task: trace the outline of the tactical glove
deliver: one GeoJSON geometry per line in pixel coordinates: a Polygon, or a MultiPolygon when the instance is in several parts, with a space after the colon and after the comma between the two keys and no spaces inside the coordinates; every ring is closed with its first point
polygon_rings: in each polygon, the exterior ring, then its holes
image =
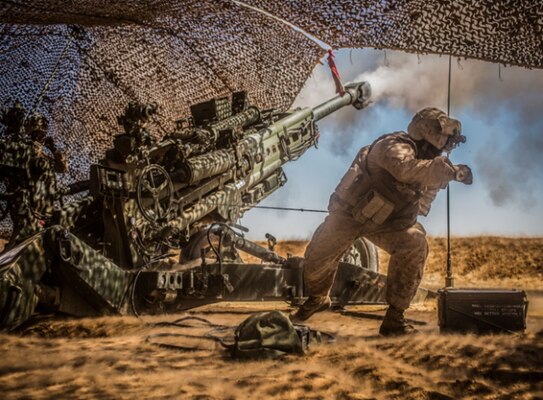
{"type": "Polygon", "coordinates": [[[454,166],[455,172],[455,180],[459,182],[461,182],[467,185],[471,185],[473,182],[473,177],[471,169],[466,165],[459,164],[454,166]]]}

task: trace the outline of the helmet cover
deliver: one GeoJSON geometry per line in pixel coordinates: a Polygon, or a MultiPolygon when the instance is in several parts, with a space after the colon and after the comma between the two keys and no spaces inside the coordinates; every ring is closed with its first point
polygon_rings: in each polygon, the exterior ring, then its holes
{"type": "Polygon", "coordinates": [[[433,107],[427,107],[416,113],[408,127],[408,135],[415,140],[424,140],[428,142],[438,149],[442,151],[445,147],[449,138],[455,135],[461,134],[461,124],[458,120],[448,117],[445,112],[433,107]]]}

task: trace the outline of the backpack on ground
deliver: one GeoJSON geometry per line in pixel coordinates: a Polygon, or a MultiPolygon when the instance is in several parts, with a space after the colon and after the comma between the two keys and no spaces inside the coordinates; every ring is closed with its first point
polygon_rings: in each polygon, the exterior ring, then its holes
{"type": "Polygon", "coordinates": [[[232,357],[244,359],[265,358],[275,358],[287,354],[294,354],[303,355],[313,337],[320,339],[320,333],[313,331],[306,326],[302,325],[293,325],[287,315],[279,311],[271,311],[254,314],[241,323],[237,328],[235,332],[235,341],[231,348],[232,357]]]}

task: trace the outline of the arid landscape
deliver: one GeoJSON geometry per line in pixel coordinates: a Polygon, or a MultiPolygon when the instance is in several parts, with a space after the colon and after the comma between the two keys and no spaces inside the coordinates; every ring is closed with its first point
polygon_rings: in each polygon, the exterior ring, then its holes
{"type": "MultiPolygon", "coordinates": [[[[310,327],[335,334],[338,342],[331,344],[312,344],[306,356],[289,356],[276,360],[235,362],[215,341],[182,337],[161,338],[162,342],[193,348],[194,351],[167,349],[148,342],[149,335],[167,332],[204,336],[211,328],[197,320],[183,328],[166,328],[155,323],[175,320],[184,316],[199,316],[216,324],[234,327],[256,310],[274,310],[290,311],[286,303],[226,303],[207,306],[178,315],[68,319],[40,319],[14,333],[0,335],[0,392],[5,399],[92,398],[260,399],[265,398],[290,399],[452,399],[465,398],[482,399],[543,398],[543,238],[520,238],[477,237],[453,239],[453,262],[457,286],[515,288],[527,290],[530,302],[526,333],[521,335],[440,335],[437,324],[436,305],[433,301],[413,306],[406,315],[422,333],[413,337],[383,338],[378,336],[379,317],[384,313],[384,306],[358,306],[349,308],[349,313],[324,312],[309,320],[310,327]]],[[[423,285],[434,290],[443,285],[446,245],[443,238],[430,238],[430,254],[423,285]]],[[[303,255],[306,241],[284,241],[275,248],[281,254],[303,255]]],[[[386,255],[381,254],[381,271],[386,269],[386,255]]],[[[226,338],[231,337],[231,330],[223,332],[226,338]]]]}

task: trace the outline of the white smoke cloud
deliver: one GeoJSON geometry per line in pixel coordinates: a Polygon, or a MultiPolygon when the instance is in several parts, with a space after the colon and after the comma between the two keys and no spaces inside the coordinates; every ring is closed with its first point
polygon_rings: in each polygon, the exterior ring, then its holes
{"type": "MultiPolygon", "coordinates": [[[[476,111],[486,115],[497,106],[508,104],[521,98],[520,102],[513,105],[514,111],[520,114],[542,106],[543,70],[529,70],[517,67],[502,68],[496,64],[473,60],[458,60],[453,58],[451,80],[451,110],[474,106],[476,111]]],[[[395,107],[404,108],[414,112],[430,104],[445,109],[447,105],[448,56],[438,56],[434,55],[420,56],[405,53],[395,52],[387,57],[389,61],[388,65],[381,65],[373,70],[366,71],[356,77],[356,80],[369,80],[374,90],[374,101],[379,102],[384,101],[395,107]]]]}
{"type": "Polygon", "coordinates": [[[405,108],[413,112],[430,104],[442,108],[447,107],[444,103],[447,79],[446,70],[442,59],[433,57],[419,64],[416,56],[404,54],[396,54],[391,56],[392,60],[386,65],[381,65],[376,70],[363,72],[355,80],[367,81],[371,83],[373,91],[373,102],[386,102],[394,108],[405,108]]]}
{"type": "MultiPolygon", "coordinates": [[[[451,84],[451,116],[462,114],[489,124],[489,132],[469,132],[469,134],[484,134],[485,148],[473,157],[473,167],[478,177],[487,188],[490,197],[497,206],[517,201],[528,208],[536,203],[535,191],[543,189],[543,114],[543,71],[512,67],[500,67],[496,64],[472,60],[458,60],[453,57],[451,84]],[[500,129],[496,121],[506,118],[509,128],[506,132],[500,129]]],[[[415,112],[427,106],[434,106],[447,111],[448,56],[421,56],[398,52],[387,52],[386,60],[382,51],[356,51],[356,59],[365,58],[358,66],[351,65],[344,53],[336,59],[344,81],[369,81],[372,86],[374,106],[384,106],[393,110],[415,112]],[[355,74],[356,70],[365,72],[355,74]]],[[[341,156],[359,130],[360,116],[349,107],[335,114],[324,123],[334,132],[335,137],[330,150],[341,156]]],[[[314,105],[333,95],[334,86],[327,65],[317,69],[295,104],[314,105]]],[[[370,107],[364,114],[365,123],[376,115],[370,107]]]]}

